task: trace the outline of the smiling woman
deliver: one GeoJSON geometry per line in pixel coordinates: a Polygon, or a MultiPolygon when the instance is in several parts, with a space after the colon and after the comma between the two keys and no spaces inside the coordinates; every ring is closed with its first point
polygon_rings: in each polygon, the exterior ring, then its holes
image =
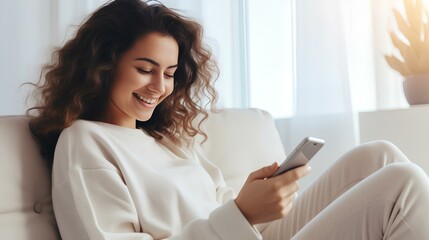
{"type": "Polygon", "coordinates": [[[211,58],[211,52],[206,49],[202,42],[202,30],[199,24],[177,14],[166,8],[149,7],[147,15],[137,16],[142,13],[132,8],[139,9],[144,2],[121,0],[107,4],[94,13],[79,29],[74,38],[70,39],[63,47],[54,53],[52,62],[44,67],[42,72],[44,76],[38,84],[35,93],[40,102],[27,112],[36,112],[36,116],[31,122],[30,127],[43,146],[42,150],[48,161],[52,161],[55,145],[62,130],[68,127],[77,119],[103,121],[133,128],[141,128],[157,139],[167,136],[174,142],[187,141],[201,131],[192,125],[193,120],[198,114],[207,115],[206,111],[202,108],[200,102],[203,97],[213,104],[218,98],[212,84],[212,74],[216,74],[217,67],[211,58]],[[120,15],[121,21],[111,18],[110,14],[120,15]],[[164,16],[157,13],[160,9],[167,11],[164,16]],[[174,90],[174,94],[167,98],[174,90]]]}
{"type": "Polygon", "coordinates": [[[136,128],[136,120],[141,121],[146,121],[150,119],[156,106],[159,104],[173,92],[174,86],[174,74],[177,67],[178,56],[179,52],[178,45],[175,39],[170,36],[165,36],[159,33],[150,33],[140,38],[139,38],[129,50],[125,52],[118,62],[110,95],[109,102],[106,107],[106,111],[102,113],[99,120],[105,122],[131,128],[136,128]]]}

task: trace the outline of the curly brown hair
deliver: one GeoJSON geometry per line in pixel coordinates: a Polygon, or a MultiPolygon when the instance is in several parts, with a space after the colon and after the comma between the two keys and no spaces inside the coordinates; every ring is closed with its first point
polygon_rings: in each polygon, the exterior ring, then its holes
{"type": "Polygon", "coordinates": [[[62,130],[68,127],[77,119],[96,120],[106,108],[106,101],[112,84],[115,69],[121,55],[133,46],[135,41],[146,34],[156,32],[173,37],[179,45],[178,67],[174,75],[174,92],[157,106],[151,118],[144,122],[137,120],[136,127],[142,129],[156,139],[167,137],[180,145],[185,142],[189,143],[192,137],[200,133],[206,137],[200,128],[200,124],[207,116],[206,106],[215,104],[217,95],[212,83],[217,78],[218,70],[217,66],[211,57],[211,52],[202,42],[202,27],[195,21],[183,16],[159,3],[148,4],[140,0],[114,0],[102,6],[91,15],[80,27],[73,38],[66,43],[62,48],[56,50],[53,54],[51,62],[42,68],[40,81],[35,86],[35,94],[38,100],[38,104],[27,111],[28,116],[33,110],[37,113],[30,119],[30,130],[39,142],[42,153],[51,168],[56,144],[62,130]],[[194,120],[198,115],[203,116],[202,120],[197,125],[193,124],[194,120]],[[202,106],[206,100],[208,104],[202,106]],[[211,76],[216,72],[216,77],[211,76]]]}

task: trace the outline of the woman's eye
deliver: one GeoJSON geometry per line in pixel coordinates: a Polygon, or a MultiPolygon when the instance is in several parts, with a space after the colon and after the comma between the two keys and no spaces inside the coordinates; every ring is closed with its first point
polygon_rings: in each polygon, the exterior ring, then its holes
{"type": "Polygon", "coordinates": [[[150,70],[146,70],[141,68],[137,68],[137,71],[142,74],[149,74],[152,72],[150,70]]]}
{"type": "Polygon", "coordinates": [[[173,79],[174,78],[174,74],[170,75],[172,74],[165,74],[165,78],[169,79],[173,79]]]}

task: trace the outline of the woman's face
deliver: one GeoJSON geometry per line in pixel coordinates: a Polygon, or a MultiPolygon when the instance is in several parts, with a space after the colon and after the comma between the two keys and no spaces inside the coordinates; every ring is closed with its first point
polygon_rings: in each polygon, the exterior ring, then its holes
{"type": "Polygon", "coordinates": [[[109,97],[106,111],[101,120],[113,124],[131,128],[136,128],[136,120],[142,121],[146,121],[150,119],[156,106],[163,100],[172,93],[174,86],[174,74],[177,68],[178,62],[179,47],[175,39],[170,36],[161,34],[156,32],[147,34],[138,39],[130,49],[122,55],[116,67],[116,72],[109,97]]]}

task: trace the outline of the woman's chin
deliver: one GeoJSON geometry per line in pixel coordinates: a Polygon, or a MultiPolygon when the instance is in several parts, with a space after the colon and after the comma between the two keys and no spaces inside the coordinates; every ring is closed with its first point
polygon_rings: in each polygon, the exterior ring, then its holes
{"type": "Polygon", "coordinates": [[[139,121],[143,122],[147,121],[152,117],[152,113],[150,114],[144,114],[138,115],[136,119],[139,121]]]}

